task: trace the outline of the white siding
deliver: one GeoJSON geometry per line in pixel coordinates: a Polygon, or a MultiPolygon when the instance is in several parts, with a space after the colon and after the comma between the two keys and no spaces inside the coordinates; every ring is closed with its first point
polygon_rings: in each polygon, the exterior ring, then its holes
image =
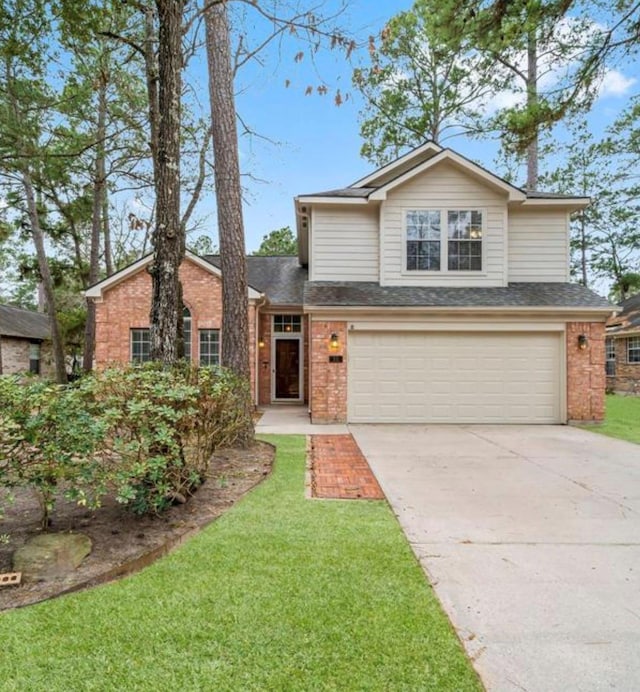
{"type": "Polygon", "coordinates": [[[346,205],[320,206],[314,208],[312,214],[310,279],[317,281],[379,281],[379,208],[377,204],[371,204],[367,206],[350,207],[346,205]]]}
{"type": "Polygon", "coordinates": [[[568,234],[567,210],[523,208],[516,210],[510,210],[508,235],[509,251],[508,280],[514,282],[523,281],[562,282],[569,281],[568,234]]]}
{"type": "Polygon", "coordinates": [[[444,162],[390,191],[383,205],[382,216],[382,262],[381,285],[434,286],[501,286],[505,284],[505,227],[506,195],[496,192],[484,183],[463,172],[453,164],[444,162]],[[483,212],[485,225],[483,271],[478,273],[444,272],[406,272],[404,265],[404,219],[406,210],[421,209],[477,209],[483,212]]]}

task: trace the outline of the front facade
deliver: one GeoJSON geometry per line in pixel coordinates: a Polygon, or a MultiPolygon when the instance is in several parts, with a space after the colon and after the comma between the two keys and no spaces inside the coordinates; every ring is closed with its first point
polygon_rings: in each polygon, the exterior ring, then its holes
{"type": "Polygon", "coordinates": [[[53,376],[53,363],[48,315],[8,305],[0,305],[0,360],[2,367],[1,374],[6,375],[23,374],[28,373],[45,377],[53,376]]]}
{"type": "Polygon", "coordinates": [[[617,313],[608,320],[606,327],[605,357],[606,367],[606,381],[607,391],[624,394],[640,395],[640,295],[636,295],[622,302],[617,313]]]}
{"type": "MultiPolygon", "coordinates": [[[[604,414],[605,322],[612,309],[606,301],[586,289],[569,283],[569,213],[587,205],[588,199],[523,192],[448,149],[428,143],[347,188],[296,197],[299,257],[248,257],[253,388],[256,404],[307,402],[312,422],[519,423],[564,423],[571,420],[601,420],[604,414]]],[[[140,358],[148,322],[151,283],[144,269],[145,260],[89,290],[97,302],[97,365],[140,358]]],[[[191,357],[205,365],[201,330],[220,329],[220,277],[215,256],[203,259],[189,255],[181,269],[191,357]]]]}

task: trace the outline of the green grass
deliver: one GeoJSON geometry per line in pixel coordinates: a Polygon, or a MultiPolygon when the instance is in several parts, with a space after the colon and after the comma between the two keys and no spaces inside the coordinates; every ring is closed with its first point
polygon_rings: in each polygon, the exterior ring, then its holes
{"type": "Polygon", "coordinates": [[[613,395],[607,395],[606,402],[606,415],[604,424],[593,426],[583,426],[587,429],[609,436],[640,444],[640,397],[613,395]]]}
{"type": "Polygon", "coordinates": [[[480,684],[390,510],[385,502],[305,500],[303,493],[305,438],[298,436],[269,437],[278,449],[274,473],[235,507],[176,552],[142,572],[115,583],[20,610],[0,614],[0,690],[406,690],[480,690],[480,684]]]}

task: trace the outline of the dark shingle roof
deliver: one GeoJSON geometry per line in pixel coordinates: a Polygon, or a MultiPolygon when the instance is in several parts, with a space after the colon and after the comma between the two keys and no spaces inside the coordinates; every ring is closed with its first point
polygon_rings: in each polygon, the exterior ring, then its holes
{"type": "Polygon", "coordinates": [[[7,305],[0,305],[0,335],[10,337],[45,340],[50,338],[50,331],[48,315],[7,305]]]}
{"type": "MultiPolygon", "coordinates": [[[[304,285],[308,277],[307,269],[300,266],[297,256],[247,256],[248,283],[255,289],[265,294],[271,303],[277,305],[302,305],[304,285]]],[[[220,268],[220,257],[216,255],[208,255],[204,258],[215,266],[220,268]]]]}
{"type": "Polygon", "coordinates": [[[307,282],[304,293],[304,304],[313,306],[366,307],[524,307],[593,308],[613,308],[608,301],[581,285],[564,283],[511,283],[506,287],[385,287],[372,282],[307,282]]]}
{"type": "Polygon", "coordinates": [[[343,188],[307,194],[299,195],[300,198],[309,197],[331,197],[354,198],[366,198],[378,188],[370,187],[355,188],[349,187],[347,188],[343,188]]]}
{"type": "Polygon", "coordinates": [[[613,335],[627,335],[640,333],[640,293],[620,303],[618,307],[618,313],[615,317],[611,317],[607,323],[607,333],[613,335]]]}

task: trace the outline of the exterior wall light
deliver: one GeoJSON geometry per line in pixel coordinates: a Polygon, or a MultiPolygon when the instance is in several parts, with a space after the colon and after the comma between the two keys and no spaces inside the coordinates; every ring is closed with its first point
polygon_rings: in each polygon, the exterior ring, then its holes
{"type": "Polygon", "coordinates": [[[339,339],[338,334],[334,332],[334,333],[331,334],[329,343],[331,350],[337,350],[339,346],[339,339]]]}
{"type": "Polygon", "coordinates": [[[265,345],[264,337],[260,336],[258,342],[258,346],[261,350],[262,349],[266,346],[265,345]]]}
{"type": "Polygon", "coordinates": [[[584,350],[587,348],[588,344],[588,338],[586,334],[580,334],[578,337],[578,347],[580,350],[584,350]]]}

